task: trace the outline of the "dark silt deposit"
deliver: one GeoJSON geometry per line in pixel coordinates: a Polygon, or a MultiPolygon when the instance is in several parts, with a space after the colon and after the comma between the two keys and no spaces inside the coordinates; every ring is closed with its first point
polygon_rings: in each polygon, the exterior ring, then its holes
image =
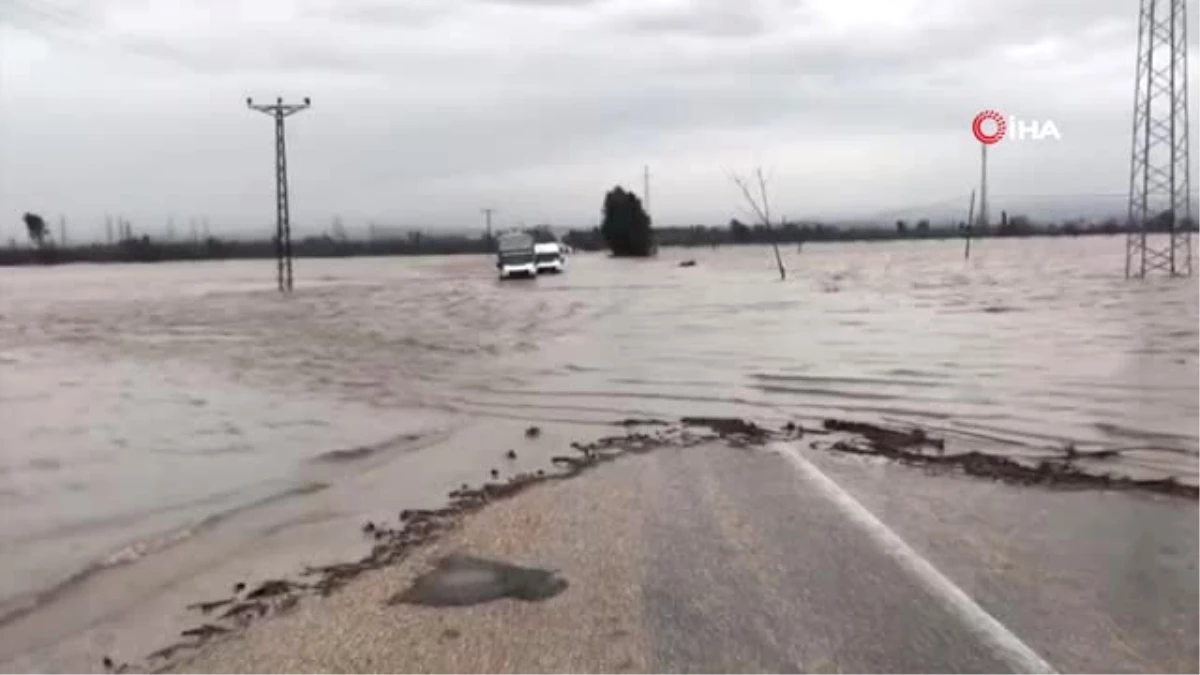
{"type": "Polygon", "coordinates": [[[969,475],[1014,484],[1073,489],[1133,489],[1194,499],[1200,497],[1200,488],[1181,482],[1172,476],[1158,479],[1139,479],[1089,471],[1074,463],[1081,458],[1108,459],[1118,455],[1120,450],[1105,450],[1087,453],[1081,452],[1070,445],[1063,447],[1061,456],[1044,458],[1030,464],[1013,458],[976,451],[947,454],[944,439],[929,437],[923,429],[899,430],[864,423],[830,419],[824,421],[825,430],[852,434],[858,437],[851,440],[838,440],[828,444],[813,442],[811,447],[849,454],[880,456],[906,464],[961,471],[969,475]]]}
{"type": "MultiPolygon", "coordinates": [[[[777,432],[741,418],[689,417],[676,424],[655,420],[626,420],[613,423],[625,428],[625,433],[570,445],[575,452],[551,458],[552,468],[518,474],[504,481],[492,480],[477,487],[463,486],[450,492],[446,506],[430,509],[407,509],[398,513],[397,523],[372,522],[362,530],[374,542],[369,553],[356,561],[307,568],[300,573],[303,580],[271,579],[239,588],[234,597],[192,603],[188,608],[206,616],[201,624],[182,633],[183,640],[148,655],[144,670],[164,670],[176,655],[196,649],[216,639],[225,639],[256,619],[287,612],[305,597],[329,595],[366,571],[404,562],[413,551],[434,542],[457,527],[466,516],[543,482],[566,480],[599,465],[632,454],[643,454],[667,447],[680,449],[718,441],[734,448],[761,447],[770,442],[795,442],[807,436],[821,437],[809,446],[830,452],[881,457],[898,463],[957,472],[1018,485],[1044,488],[1137,490],[1195,499],[1198,489],[1173,479],[1139,480],[1089,472],[1073,462],[1084,453],[1064,451],[1060,457],[1027,464],[1007,457],[975,451],[950,453],[944,441],[918,429],[895,429],[862,422],[827,419],[820,430],[788,422],[777,432]],[[639,427],[653,428],[652,432],[637,431],[639,427]]],[[[393,596],[387,603],[439,606],[460,606],[507,598],[534,601],[552,597],[568,589],[568,581],[551,571],[459,554],[447,556],[409,587],[393,596]]]]}
{"type": "Polygon", "coordinates": [[[567,588],[569,582],[550,570],[524,567],[463,554],[452,554],[439,560],[434,569],[417,578],[410,587],[392,597],[387,604],[414,604],[432,606],[462,606],[478,604],[506,598],[513,598],[528,601],[541,601],[559,594],[567,588]]]}
{"type": "Polygon", "coordinates": [[[739,436],[760,439],[769,436],[767,430],[750,422],[737,418],[699,417],[683,417],[682,424],[690,426],[707,427],[722,437],[739,436]]]}

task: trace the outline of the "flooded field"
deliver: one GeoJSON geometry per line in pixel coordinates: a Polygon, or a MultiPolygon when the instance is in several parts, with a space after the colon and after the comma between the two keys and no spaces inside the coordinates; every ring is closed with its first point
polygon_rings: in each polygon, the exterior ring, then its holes
{"type": "Polygon", "coordinates": [[[271,261],[0,270],[0,407],[0,508],[0,617],[29,611],[98,570],[166,552],[205,527],[283,500],[305,500],[338,484],[345,458],[404,456],[413,467],[448,467],[465,458],[422,456],[422,445],[488,420],[590,423],[651,416],[743,415],[765,422],[831,416],[923,426],[956,444],[1029,457],[1076,449],[1121,449],[1106,465],[1116,474],[1197,479],[1197,285],[1194,280],[1123,280],[1121,239],[1096,238],[980,241],[966,262],[958,242],[817,245],[784,251],[790,278],[780,283],[769,248],[667,249],[658,260],[613,260],[600,255],[574,255],[566,275],[498,283],[490,259],[478,257],[299,260],[295,295],[281,298],[274,290],[271,261]]]}

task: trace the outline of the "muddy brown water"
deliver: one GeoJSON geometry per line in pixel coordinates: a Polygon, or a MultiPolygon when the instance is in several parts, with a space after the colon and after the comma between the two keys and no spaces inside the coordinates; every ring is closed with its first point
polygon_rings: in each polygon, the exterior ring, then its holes
{"type": "Polygon", "coordinates": [[[779,282],[770,248],[666,249],[658,260],[613,260],[593,253],[572,256],[567,273],[521,282],[498,282],[490,259],[477,257],[298,260],[296,294],[285,298],[274,292],[271,261],[0,269],[0,410],[0,509],[0,616],[53,600],[53,591],[106,566],[153,558],[216,521],[236,519],[281,499],[321,499],[342,465],[389,461],[398,452],[420,453],[421,440],[451,433],[466,420],[602,422],[630,417],[743,416],[767,422],[830,416],[925,427],[959,448],[1037,457],[1071,444],[1083,450],[1122,449],[1101,467],[1118,474],[1195,480],[1197,468],[1197,283],[1193,280],[1124,281],[1120,238],[977,241],[967,262],[957,241],[814,245],[784,252],[790,278],[779,282]]]}

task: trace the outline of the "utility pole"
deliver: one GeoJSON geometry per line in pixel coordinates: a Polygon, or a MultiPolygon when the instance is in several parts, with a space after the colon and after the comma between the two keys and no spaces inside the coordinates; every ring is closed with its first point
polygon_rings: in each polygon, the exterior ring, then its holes
{"type": "Polygon", "coordinates": [[[113,243],[113,223],[111,215],[106,215],[105,220],[105,228],[106,232],[107,244],[111,246],[113,243]]]}
{"type": "Polygon", "coordinates": [[[275,244],[277,257],[278,287],[281,292],[290,292],[293,287],[291,235],[289,216],[285,138],[285,118],[308,108],[311,104],[310,99],[305,97],[302,104],[284,104],[282,98],[277,98],[276,103],[268,105],[255,105],[250,97],[246,99],[248,108],[273,116],[275,125],[276,175],[276,231],[275,244]]]}
{"type": "Polygon", "coordinates": [[[481,209],[481,211],[485,216],[486,239],[487,245],[490,251],[493,238],[492,221],[492,215],[495,209],[489,207],[481,209]]]}
{"type": "Polygon", "coordinates": [[[66,223],[65,216],[60,215],[59,222],[59,246],[65,248],[67,245],[66,223]]]}
{"type": "Polygon", "coordinates": [[[979,203],[978,220],[981,232],[986,231],[989,225],[989,216],[987,194],[987,143],[981,143],[981,184],[979,190],[979,203]]]}
{"type": "Polygon", "coordinates": [[[646,213],[650,214],[650,170],[648,165],[644,165],[644,172],[643,181],[644,185],[643,194],[643,199],[646,213]]]}
{"type": "Polygon", "coordinates": [[[975,190],[972,190],[968,212],[968,216],[966,224],[965,235],[965,240],[964,259],[969,259],[970,253],[971,235],[974,222],[975,201],[976,195],[975,190]]]}

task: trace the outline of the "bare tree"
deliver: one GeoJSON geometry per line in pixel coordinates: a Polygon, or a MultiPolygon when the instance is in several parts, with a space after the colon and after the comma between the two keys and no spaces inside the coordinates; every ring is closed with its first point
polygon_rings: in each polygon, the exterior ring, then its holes
{"type": "MultiPolygon", "coordinates": [[[[756,185],[752,186],[747,179],[729,171],[729,177],[740,190],[744,198],[756,216],[770,234],[772,227],[767,186],[768,180],[760,166],[755,168],[753,176],[756,185]],[[753,187],[757,187],[757,197],[755,193],[753,187]]],[[[781,280],[786,280],[786,271],[780,254],[776,238],[771,234],[771,240],[781,280]]]]}

